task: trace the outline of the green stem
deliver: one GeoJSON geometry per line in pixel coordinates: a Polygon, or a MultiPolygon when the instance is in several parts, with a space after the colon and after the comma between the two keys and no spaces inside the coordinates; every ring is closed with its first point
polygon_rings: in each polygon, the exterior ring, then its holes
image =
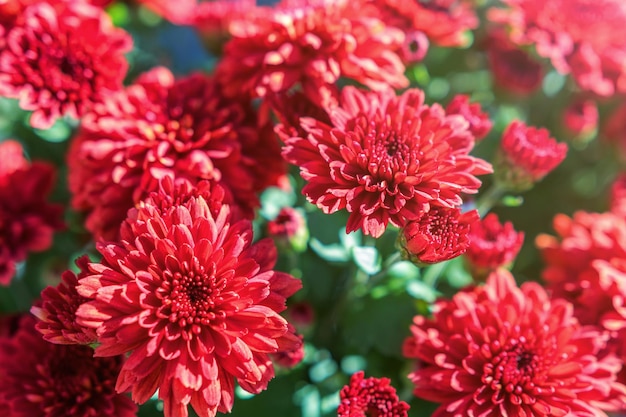
{"type": "Polygon", "coordinates": [[[489,189],[479,196],[476,204],[476,208],[481,216],[482,217],[488,213],[500,200],[505,193],[506,189],[500,186],[495,182],[489,189]]]}
{"type": "Polygon", "coordinates": [[[386,259],[382,268],[379,272],[374,275],[370,276],[366,286],[368,292],[380,282],[387,274],[392,266],[398,262],[402,260],[402,256],[399,251],[394,253],[386,259]]]}
{"type": "Polygon", "coordinates": [[[447,268],[450,262],[449,261],[445,261],[430,266],[427,268],[423,275],[422,281],[430,288],[436,288],[437,283],[439,279],[443,274],[447,268]]]}

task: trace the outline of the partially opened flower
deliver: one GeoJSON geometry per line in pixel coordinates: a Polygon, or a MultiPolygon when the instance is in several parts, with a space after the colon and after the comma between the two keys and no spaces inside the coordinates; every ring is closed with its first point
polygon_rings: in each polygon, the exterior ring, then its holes
{"type": "Polygon", "coordinates": [[[463,254],[467,249],[470,243],[468,236],[473,223],[479,220],[478,212],[474,210],[462,214],[460,209],[441,208],[437,207],[430,210],[419,219],[408,223],[402,230],[399,240],[399,244],[405,258],[419,264],[430,264],[445,261],[463,254]]]}
{"type": "Polygon", "coordinates": [[[114,27],[106,13],[101,9],[82,1],[72,2],[63,1],[53,5],[46,2],[39,2],[26,8],[18,23],[6,35],[6,47],[0,53],[0,94],[7,97],[18,98],[22,109],[34,111],[30,119],[31,125],[38,128],[49,128],[60,116],[82,117],[86,112],[112,92],[121,89],[128,65],[124,54],[131,49],[132,43],[130,36],[122,30],[114,27]]]}
{"type": "Polygon", "coordinates": [[[524,239],[524,233],[515,231],[511,222],[506,222],[501,224],[496,214],[490,213],[485,218],[478,222],[473,222],[469,236],[470,243],[465,254],[465,256],[475,277],[484,277],[488,273],[500,267],[508,267],[516,257],[522,246],[524,239]]]}
{"type": "Polygon", "coordinates": [[[573,137],[573,142],[584,142],[588,141],[594,137],[597,131],[599,115],[597,106],[594,100],[580,98],[576,99],[567,106],[563,114],[563,124],[567,130],[573,137]]]}
{"type": "Polygon", "coordinates": [[[157,189],[159,180],[166,176],[189,180],[193,184],[205,180],[222,185],[227,195],[227,201],[236,204],[250,219],[259,203],[258,193],[270,185],[276,185],[285,172],[285,165],[281,158],[279,146],[269,124],[261,120],[248,100],[239,98],[231,99],[224,97],[221,87],[210,77],[199,73],[177,80],[166,68],[156,68],[142,76],[126,90],[108,98],[106,105],[98,106],[86,117],[77,136],[72,143],[68,157],[69,179],[73,208],[87,213],[86,226],[97,238],[115,239],[126,212],[150,192],[157,189]]]}
{"type": "Polygon", "coordinates": [[[55,183],[55,170],[53,166],[46,163],[37,161],[30,164],[24,159],[22,147],[18,142],[9,140],[0,143],[0,285],[8,285],[13,277],[17,263],[25,260],[29,252],[38,252],[48,249],[51,245],[54,231],[63,228],[62,214],[64,209],[61,205],[49,203],[47,199],[55,183]]]}
{"type": "Polygon", "coordinates": [[[408,82],[404,75],[404,66],[395,51],[399,49],[404,41],[404,34],[399,29],[387,26],[376,18],[362,16],[351,9],[347,0],[333,1],[309,1],[301,0],[278,6],[270,13],[264,13],[230,23],[232,39],[225,45],[223,58],[216,69],[218,79],[224,84],[226,93],[232,95],[250,94],[257,97],[286,92],[299,85],[306,96],[319,106],[336,105],[337,95],[337,81],[342,77],[354,80],[376,90],[406,87],[408,82]]]}
{"type": "Polygon", "coordinates": [[[462,204],[461,193],[474,194],[481,184],[476,175],[491,173],[491,165],[469,154],[475,143],[466,120],[459,116],[448,116],[439,105],[426,106],[422,90],[411,89],[398,96],[390,91],[376,93],[364,92],[352,87],[345,87],[342,93],[340,106],[329,111],[330,124],[311,118],[301,118],[301,126],[309,134],[305,137],[293,137],[286,140],[283,155],[286,160],[300,167],[300,174],[307,182],[302,191],[308,200],[329,214],[345,208],[350,214],[346,228],[348,232],[361,229],[365,234],[379,237],[390,223],[401,228],[409,221],[418,219],[432,207],[454,208],[462,204]]]}
{"type": "Polygon", "coordinates": [[[163,400],[165,417],[187,417],[189,403],[200,417],[215,416],[217,412],[229,412],[233,405],[235,380],[246,392],[257,393],[264,389],[275,374],[269,354],[295,350],[301,342],[287,322],[279,313],[285,309],[285,299],[300,289],[301,283],[290,275],[272,270],[278,253],[269,238],[253,243],[251,222],[232,217],[228,205],[211,208],[203,195],[190,194],[185,199],[183,187],[172,197],[154,194],[131,211],[121,230],[120,243],[100,242],[97,247],[104,260],[89,265],[90,274],[79,281],[78,293],[90,299],[77,310],[78,323],[96,329],[99,344],[95,355],[107,357],[122,354],[130,355],[121,370],[116,387],[119,392],[130,390],[135,401],[144,404],[158,389],[158,397],[163,400]],[[171,200],[171,206],[162,203],[171,200]]]}
{"type": "Polygon", "coordinates": [[[19,328],[15,334],[7,338],[0,338],[0,407],[5,406],[11,417],[132,417],[136,415],[137,408],[128,396],[115,390],[115,380],[124,360],[123,356],[105,357],[93,357],[93,349],[88,346],[58,345],[43,340],[35,327],[35,319],[28,317],[19,321],[19,328]]]}
{"type": "Polygon", "coordinates": [[[626,386],[616,382],[617,373],[621,367],[621,361],[612,354],[598,355],[606,345],[609,336],[593,327],[582,327],[573,315],[572,306],[565,300],[549,298],[545,290],[537,284],[528,282],[518,288],[509,271],[501,270],[489,276],[486,285],[459,292],[450,300],[442,300],[435,303],[433,319],[417,315],[411,328],[412,335],[404,343],[404,356],[418,360],[416,369],[409,376],[415,385],[414,394],[421,398],[442,404],[433,414],[437,416],[607,416],[602,410],[613,410],[614,406],[611,402],[618,398],[623,404],[626,399],[626,386]]]}
{"type": "Polygon", "coordinates": [[[55,287],[48,287],[42,291],[40,302],[31,308],[31,312],[38,320],[36,327],[46,341],[57,344],[90,344],[96,342],[96,333],[94,329],[79,325],[76,321],[76,311],[80,305],[89,300],[78,294],[76,288],[79,279],[83,278],[89,274],[87,266],[89,260],[87,256],[83,256],[75,262],[80,270],[78,276],[70,270],[63,272],[62,281],[55,287]]]}
{"type": "Polygon", "coordinates": [[[581,88],[603,96],[609,96],[621,91],[626,91],[626,69],[623,64],[626,57],[626,3],[621,0],[503,0],[508,7],[504,9],[493,9],[490,14],[490,19],[506,23],[509,27],[511,40],[520,45],[535,45],[538,55],[550,59],[555,68],[563,73],[570,73],[581,88]]]}
{"type": "Polygon", "coordinates": [[[387,378],[377,378],[373,377],[365,378],[363,371],[358,371],[351,376],[350,383],[342,388],[340,392],[340,404],[337,411],[338,417],[362,417],[366,416],[385,417],[408,417],[409,404],[399,399],[395,388],[389,384],[391,381],[387,378]]]}
{"type": "Polygon", "coordinates": [[[547,129],[528,126],[521,121],[515,120],[508,126],[503,134],[497,158],[495,175],[498,182],[505,188],[517,191],[524,191],[530,188],[558,166],[565,159],[567,152],[567,144],[559,143],[551,137],[547,129]]]}
{"type": "Polygon", "coordinates": [[[469,129],[477,141],[484,139],[491,129],[493,124],[489,117],[489,115],[483,111],[479,103],[470,103],[469,96],[460,94],[455,96],[445,108],[447,114],[454,115],[454,114],[463,116],[470,125],[469,129]]]}

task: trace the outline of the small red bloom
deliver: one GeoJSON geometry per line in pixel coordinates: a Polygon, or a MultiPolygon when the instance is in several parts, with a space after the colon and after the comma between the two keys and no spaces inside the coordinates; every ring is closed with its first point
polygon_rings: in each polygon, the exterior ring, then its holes
{"type": "Polygon", "coordinates": [[[35,320],[29,317],[21,320],[19,329],[12,337],[0,339],[0,407],[4,406],[8,408],[10,417],[132,417],[136,415],[137,407],[126,395],[115,393],[115,379],[122,365],[123,357],[119,356],[108,358],[94,358],[92,349],[87,346],[57,345],[46,342],[35,329],[35,320]]]}
{"type": "Polygon", "coordinates": [[[43,335],[43,339],[51,343],[60,344],[90,344],[96,342],[96,334],[95,330],[76,324],[76,309],[88,300],[77,293],[76,288],[79,280],[89,275],[87,267],[89,260],[87,256],[83,256],[75,262],[80,270],[78,276],[69,270],[63,273],[62,280],[57,287],[48,287],[41,292],[41,302],[30,309],[31,313],[40,320],[36,324],[37,330],[43,335]]]}
{"type": "Polygon", "coordinates": [[[7,33],[6,47],[0,54],[0,94],[13,98],[19,98],[21,108],[34,111],[29,122],[36,128],[48,128],[60,116],[82,117],[94,104],[103,100],[106,95],[121,88],[128,64],[123,55],[131,49],[132,43],[130,36],[122,30],[114,27],[103,9],[79,2],[60,2],[54,6],[44,2],[36,3],[26,9],[20,23],[7,33]]]}
{"type": "Polygon", "coordinates": [[[485,138],[491,129],[493,124],[490,119],[488,114],[482,111],[480,104],[476,103],[470,103],[469,96],[460,94],[455,96],[452,100],[446,107],[446,113],[452,115],[460,115],[464,117],[470,125],[469,129],[477,141],[485,138]]]}
{"type": "Polygon", "coordinates": [[[447,116],[439,105],[425,106],[423,91],[412,89],[397,97],[393,92],[368,93],[348,86],[342,92],[340,106],[330,112],[331,124],[310,118],[301,118],[301,127],[308,133],[307,137],[293,137],[286,140],[283,155],[287,161],[300,167],[301,176],[308,182],[302,190],[303,194],[327,214],[346,208],[350,214],[346,228],[348,232],[362,229],[365,234],[377,237],[383,233],[389,223],[401,227],[411,220],[416,220],[431,207],[456,207],[462,204],[460,193],[472,194],[476,192],[481,183],[475,176],[491,172],[491,166],[484,161],[468,155],[474,145],[474,138],[468,129],[468,123],[459,116],[447,116]]]}
{"type": "Polygon", "coordinates": [[[53,166],[42,162],[35,162],[30,164],[23,158],[21,145],[17,142],[11,140],[0,143],[0,285],[8,285],[15,272],[15,263],[20,262],[26,259],[28,252],[37,252],[45,250],[51,246],[54,231],[63,228],[62,216],[63,207],[56,204],[50,204],[46,200],[51,191],[55,181],[55,170],[53,166]]]}
{"type": "Polygon", "coordinates": [[[84,120],[80,131],[71,146],[68,158],[69,186],[73,194],[72,203],[74,208],[87,212],[86,227],[98,238],[115,239],[126,212],[150,192],[157,189],[159,179],[168,176],[188,180],[194,184],[204,179],[221,185],[227,194],[227,203],[234,202],[246,216],[251,217],[259,202],[257,194],[268,186],[278,184],[286,169],[281,157],[279,145],[269,125],[261,120],[247,100],[225,98],[219,85],[210,77],[197,73],[177,81],[166,68],[156,68],[140,77],[134,85],[108,99],[106,105],[97,106],[84,120]]]}
{"type": "Polygon", "coordinates": [[[533,92],[540,86],[543,79],[543,70],[541,65],[530,57],[528,53],[509,41],[506,36],[502,31],[497,30],[490,32],[486,44],[488,62],[495,84],[503,89],[519,95],[527,95],[533,92]]]}
{"type": "Polygon", "coordinates": [[[523,122],[515,120],[509,125],[503,134],[496,163],[496,178],[504,187],[520,191],[527,190],[553,170],[565,159],[567,151],[567,144],[556,142],[545,128],[538,128],[527,126],[523,122]]]}
{"type": "Polygon", "coordinates": [[[602,137],[617,147],[619,157],[622,161],[626,160],[626,102],[613,110],[602,127],[601,132],[602,137]]]}
{"type": "Polygon", "coordinates": [[[469,236],[470,243],[465,255],[475,275],[480,276],[484,276],[488,273],[500,267],[507,267],[512,263],[520,250],[524,239],[524,233],[515,231],[511,222],[500,223],[496,214],[490,213],[485,218],[478,222],[473,223],[471,229],[469,236]]]}
{"type": "Polygon", "coordinates": [[[568,132],[575,137],[575,140],[587,140],[592,137],[597,131],[599,115],[596,103],[593,100],[577,99],[567,106],[563,115],[563,123],[568,132]]]}
{"type": "Polygon", "coordinates": [[[305,221],[303,215],[296,209],[289,207],[282,208],[277,217],[273,220],[267,223],[268,235],[278,237],[293,238],[306,227],[305,221]]]}
{"type": "Polygon", "coordinates": [[[622,364],[613,354],[597,355],[606,345],[608,337],[593,327],[581,327],[574,316],[571,304],[561,299],[551,300],[544,289],[537,284],[528,282],[518,288],[512,276],[504,269],[489,276],[486,285],[457,293],[451,300],[436,302],[432,319],[416,315],[411,331],[413,335],[405,341],[403,350],[406,357],[418,359],[418,367],[409,377],[415,385],[414,395],[427,400],[442,403],[432,416],[588,416],[607,417],[603,410],[614,409],[610,402],[618,398],[623,402],[626,398],[626,386],[616,382],[616,375],[622,364]]]}
{"type": "Polygon", "coordinates": [[[626,91],[626,69],[623,64],[626,58],[626,4],[621,0],[503,0],[509,8],[490,11],[490,19],[508,24],[512,41],[520,45],[535,45],[537,53],[542,57],[549,58],[556,69],[563,73],[571,73],[581,88],[603,96],[610,96],[619,91],[626,91]]]}
{"type": "Polygon", "coordinates": [[[430,264],[445,261],[463,254],[467,249],[470,243],[468,236],[473,223],[479,221],[479,213],[475,210],[463,213],[458,209],[453,209],[436,207],[423,214],[419,220],[409,222],[402,231],[400,238],[400,245],[407,259],[419,264],[430,264]]]}
{"type": "Polygon", "coordinates": [[[621,173],[614,181],[611,187],[610,194],[610,211],[622,217],[626,217],[626,173],[621,173]]]}
{"type": "Polygon", "coordinates": [[[281,367],[288,368],[292,368],[299,364],[304,359],[305,355],[303,336],[298,334],[297,336],[301,342],[290,349],[271,354],[272,361],[281,367]]]}
{"type": "Polygon", "coordinates": [[[366,416],[381,417],[407,417],[410,406],[405,401],[400,401],[396,393],[396,389],[390,385],[390,380],[387,378],[376,378],[374,377],[364,378],[364,371],[359,371],[351,376],[349,385],[344,386],[340,392],[340,404],[337,411],[338,417],[362,417],[366,416]]]}
{"type": "Polygon", "coordinates": [[[276,7],[271,13],[262,13],[247,20],[233,21],[230,27],[232,38],[225,46],[223,58],[217,68],[217,76],[224,86],[226,93],[234,96],[244,94],[263,97],[269,94],[286,92],[299,84],[306,96],[318,105],[324,106],[336,104],[337,89],[336,84],[340,77],[350,78],[374,90],[407,87],[408,81],[404,75],[405,66],[394,51],[399,49],[404,41],[404,33],[398,29],[385,26],[380,20],[351,13],[348,0],[330,1],[302,1],[276,7]]]}
{"type": "Polygon", "coordinates": [[[285,309],[285,299],[300,289],[301,283],[290,275],[272,270],[278,254],[270,239],[265,239],[253,244],[251,222],[233,218],[226,204],[214,211],[203,195],[184,195],[184,187],[163,195],[172,186],[164,185],[159,194],[154,193],[132,210],[122,227],[120,243],[99,243],[96,248],[103,256],[102,262],[89,264],[90,274],[79,281],[78,293],[92,300],[78,307],[78,323],[96,329],[99,343],[96,356],[130,355],[123,366],[116,387],[119,392],[131,390],[134,401],[144,403],[158,390],[166,417],[187,417],[189,403],[200,417],[213,417],[218,412],[230,412],[234,399],[234,379],[246,391],[257,393],[264,389],[275,373],[268,354],[295,350],[300,343],[287,321],[278,314],[285,309]]]}

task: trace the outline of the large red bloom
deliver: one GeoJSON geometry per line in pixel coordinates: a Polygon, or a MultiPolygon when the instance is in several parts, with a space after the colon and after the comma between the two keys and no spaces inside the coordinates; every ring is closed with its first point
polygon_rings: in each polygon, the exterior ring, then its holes
{"type": "Polygon", "coordinates": [[[63,207],[57,204],[51,204],[46,201],[55,182],[55,170],[53,166],[43,162],[36,162],[29,164],[22,155],[22,147],[18,142],[10,140],[0,143],[0,284],[7,285],[15,273],[15,263],[20,262],[26,259],[28,252],[36,252],[45,250],[51,246],[54,231],[63,228],[62,216],[63,207]]]}
{"type": "Polygon", "coordinates": [[[342,77],[349,78],[376,90],[406,87],[408,82],[404,75],[404,66],[395,51],[400,48],[404,40],[404,33],[396,28],[387,27],[380,20],[352,13],[347,0],[330,2],[301,0],[275,8],[271,13],[262,13],[249,19],[232,22],[230,28],[233,38],[225,45],[224,56],[217,69],[217,77],[224,83],[227,94],[236,95],[247,93],[262,97],[270,93],[284,92],[299,84],[306,95],[316,104],[327,105],[336,103],[337,88],[335,84],[342,77]]]}
{"type": "Polygon", "coordinates": [[[491,172],[491,166],[484,161],[468,155],[475,143],[467,122],[462,116],[447,116],[439,105],[425,106],[423,91],[412,89],[397,97],[393,92],[368,93],[347,86],[343,91],[339,107],[330,111],[330,124],[310,118],[301,118],[302,128],[308,133],[307,137],[291,137],[285,143],[283,154],[286,160],[300,167],[301,175],[308,182],[302,190],[310,202],[314,203],[327,214],[346,208],[350,214],[346,228],[348,232],[362,229],[367,235],[380,236],[389,223],[402,227],[408,221],[417,219],[432,206],[453,207],[462,205],[461,193],[474,194],[482,183],[474,176],[491,172]]]}
{"type": "Polygon", "coordinates": [[[511,40],[522,45],[534,44],[539,55],[550,59],[557,70],[566,73],[571,73],[581,88],[606,97],[620,91],[626,91],[626,69],[623,64],[626,59],[626,3],[622,0],[503,0],[510,8],[492,11],[491,18],[507,23],[511,30],[511,40]]]}
{"type": "Polygon", "coordinates": [[[0,407],[7,407],[11,417],[135,417],[137,408],[129,397],[115,392],[115,380],[123,362],[123,356],[107,358],[94,358],[92,349],[87,346],[55,345],[43,340],[35,328],[35,320],[31,318],[24,318],[20,321],[18,330],[12,337],[0,339],[0,407]]]}
{"type": "Polygon", "coordinates": [[[389,378],[376,378],[374,377],[364,378],[364,371],[359,371],[351,376],[349,385],[344,386],[340,392],[340,404],[337,411],[338,417],[362,417],[366,416],[379,417],[408,417],[409,405],[405,402],[399,400],[395,388],[391,386],[389,378]]]}
{"type": "Polygon", "coordinates": [[[121,230],[121,243],[100,243],[97,247],[103,258],[102,262],[89,264],[90,275],[80,280],[78,292],[91,300],[76,311],[79,323],[96,329],[100,345],[96,350],[96,356],[130,355],[117,380],[117,391],[132,390],[133,399],[140,404],[146,402],[158,388],[166,417],[186,417],[188,403],[202,417],[230,411],[234,401],[234,379],[245,390],[256,394],[264,389],[275,373],[268,354],[296,349],[300,341],[279,313],[285,309],[285,299],[300,288],[300,282],[287,274],[273,271],[277,253],[269,238],[253,244],[251,222],[233,219],[228,206],[209,206],[204,195],[185,196],[192,187],[164,187],[158,196],[154,194],[131,211],[121,230]]]}
{"type": "Polygon", "coordinates": [[[521,416],[534,417],[574,415],[579,416],[607,416],[602,410],[611,409],[610,401],[619,398],[623,402],[626,398],[626,387],[614,381],[622,363],[613,354],[598,355],[609,337],[594,328],[581,327],[573,314],[572,306],[564,300],[550,300],[545,290],[535,283],[525,283],[518,289],[512,276],[502,269],[488,277],[486,285],[458,293],[451,301],[437,301],[433,318],[415,317],[411,337],[405,340],[404,355],[419,360],[417,369],[409,375],[415,385],[415,396],[443,404],[434,412],[433,417],[452,416],[521,416]]]}
{"type": "Polygon", "coordinates": [[[58,117],[67,115],[76,118],[81,117],[97,102],[101,102],[106,95],[121,88],[128,64],[124,54],[130,50],[132,44],[130,36],[120,29],[115,28],[103,9],[79,2],[59,2],[53,6],[45,2],[37,3],[27,8],[19,23],[6,34],[6,47],[0,54],[0,95],[19,99],[21,108],[34,111],[29,122],[36,128],[49,128],[58,117]]]}
{"type": "Polygon", "coordinates": [[[178,80],[166,68],[158,68],[141,76],[139,80],[123,92],[109,98],[106,104],[95,108],[85,119],[78,136],[74,140],[68,158],[70,189],[73,193],[72,206],[87,213],[86,227],[98,237],[114,240],[128,209],[157,188],[158,180],[165,176],[188,179],[193,183],[203,180],[221,184],[229,194],[229,201],[234,201],[250,218],[259,203],[257,194],[267,186],[276,184],[285,171],[277,141],[269,125],[261,122],[249,102],[239,99],[228,99],[223,96],[221,88],[208,76],[197,74],[178,80]]]}

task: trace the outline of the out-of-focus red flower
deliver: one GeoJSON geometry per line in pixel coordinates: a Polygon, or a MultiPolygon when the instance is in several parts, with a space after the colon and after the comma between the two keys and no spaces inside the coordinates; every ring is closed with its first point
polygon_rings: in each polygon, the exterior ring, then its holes
{"type": "Polygon", "coordinates": [[[307,133],[300,125],[300,117],[310,117],[330,125],[330,119],[326,111],[321,107],[312,102],[302,91],[294,91],[289,93],[275,94],[268,96],[265,102],[271,109],[276,116],[279,122],[274,128],[275,132],[283,142],[293,136],[306,137],[307,133]]]}
{"type": "Polygon", "coordinates": [[[128,65],[124,54],[131,49],[132,41],[128,33],[114,27],[107,15],[102,9],[77,0],[77,2],[59,2],[53,6],[45,2],[37,3],[27,8],[19,23],[6,34],[6,46],[0,54],[0,95],[19,99],[21,109],[34,111],[30,119],[31,125],[38,128],[48,128],[60,116],[81,117],[96,103],[100,102],[113,91],[121,89],[128,65]]]}
{"type": "Polygon", "coordinates": [[[533,60],[528,53],[509,41],[501,30],[495,30],[490,32],[486,43],[488,63],[495,83],[497,86],[512,93],[520,95],[527,95],[535,91],[541,84],[543,77],[543,70],[541,64],[533,60]]]}
{"type": "Polygon", "coordinates": [[[280,148],[268,122],[262,122],[247,100],[225,98],[219,85],[210,77],[198,73],[176,81],[166,68],[157,68],[139,77],[138,81],[123,92],[109,98],[106,104],[97,107],[86,116],[68,155],[69,179],[73,208],[87,212],[86,227],[98,238],[114,240],[128,209],[158,187],[158,179],[168,176],[188,180],[195,183],[203,179],[220,184],[227,193],[227,203],[234,202],[250,219],[259,203],[258,193],[269,186],[277,184],[286,171],[285,164],[280,155],[280,148]]]}
{"type": "Polygon", "coordinates": [[[612,354],[597,356],[607,343],[608,336],[593,327],[582,327],[574,316],[571,304],[561,299],[551,300],[544,289],[536,283],[525,283],[519,289],[508,271],[500,270],[488,277],[486,285],[457,293],[451,300],[436,302],[433,319],[416,315],[411,331],[413,335],[405,341],[403,350],[406,357],[418,359],[417,369],[408,376],[415,385],[414,394],[421,398],[442,404],[433,415],[442,416],[496,415],[501,416],[558,416],[572,415],[607,416],[602,410],[612,409],[610,402],[618,398],[623,402],[626,397],[626,387],[616,382],[616,375],[622,366],[620,360],[612,354]]]}
{"type": "Polygon", "coordinates": [[[622,217],[626,217],[626,173],[621,173],[614,181],[611,187],[610,194],[610,211],[622,217]]]}
{"type": "Polygon", "coordinates": [[[470,126],[469,129],[477,141],[484,139],[492,128],[493,124],[489,117],[489,115],[483,111],[479,103],[470,103],[469,96],[460,94],[454,97],[446,107],[446,113],[454,116],[454,114],[463,116],[470,126]]]}
{"type": "Polygon", "coordinates": [[[508,126],[503,134],[497,157],[495,174],[498,181],[504,188],[520,191],[527,190],[553,170],[565,159],[568,147],[565,143],[559,143],[551,137],[547,129],[528,126],[521,121],[515,120],[508,126]]]}
{"type": "Polygon", "coordinates": [[[586,141],[593,137],[597,131],[599,115],[597,106],[594,100],[586,99],[576,99],[568,105],[563,114],[563,124],[569,133],[574,136],[573,141],[586,141]]]}
{"type": "Polygon", "coordinates": [[[479,221],[479,213],[475,210],[463,213],[458,209],[435,207],[422,215],[420,219],[409,222],[402,230],[399,243],[405,258],[419,264],[430,264],[445,261],[463,254],[467,249],[470,243],[468,236],[473,223],[479,221]]]}
{"type": "MultiPolygon", "coordinates": [[[[563,214],[555,216],[553,223],[557,236],[541,234],[536,238],[536,245],[539,249],[546,266],[541,276],[547,282],[547,287],[555,296],[567,299],[576,305],[578,299],[588,291],[606,291],[599,287],[597,269],[593,265],[594,261],[626,260],[626,220],[623,216],[612,213],[588,213],[580,210],[571,218],[563,214]]],[[[585,324],[597,323],[597,318],[601,315],[600,310],[606,307],[600,304],[589,303],[585,308],[576,310],[581,322],[585,324]]]]}
{"type": "Polygon", "coordinates": [[[205,46],[214,54],[221,54],[223,46],[230,37],[229,27],[232,21],[243,20],[250,18],[255,14],[264,13],[269,13],[269,8],[257,7],[256,0],[211,0],[197,4],[193,14],[191,23],[199,33],[205,46]]]}
{"type": "Polygon", "coordinates": [[[269,236],[278,237],[293,238],[306,227],[305,221],[303,215],[298,210],[291,207],[283,207],[280,211],[276,218],[268,222],[267,228],[269,236]]]}
{"type": "Polygon", "coordinates": [[[305,301],[301,301],[290,305],[286,312],[286,316],[289,322],[293,324],[299,331],[304,331],[310,327],[313,323],[315,319],[315,312],[311,304],[305,301]]]}
{"type": "Polygon", "coordinates": [[[478,222],[473,223],[469,235],[470,244],[465,254],[474,275],[480,277],[484,277],[490,272],[500,267],[508,267],[514,260],[521,248],[524,238],[524,233],[515,231],[511,222],[500,223],[497,214],[490,213],[485,218],[478,222]]]}
{"type": "Polygon", "coordinates": [[[89,260],[87,256],[83,256],[75,262],[81,272],[77,275],[69,270],[63,273],[61,282],[55,287],[48,287],[41,292],[41,301],[29,310],[39,320],[36,325],[37,330],[43,335],[43,339],[51,343],[60,344],[90,344],[96,341],[96,330],[76,324],[76,311],[79,306],[88,300],[77,293],[76,288],[79,280],[89,275],[87,267],[89,260]]]}
{"type": "Polygon", "coordinates": [[[304,344],[304,340],[302,335],[297,335],[300,341],[300,343],[291,348],[287,350],[281,351],[271,354],[271,358],[273,362],[282,367],[287,368],[292,368],[299,364],[304,359],[305,355],[304,344]]]}
{"type": "Polygon", "coordinates": [[[490,19],[505,23],[509,26],[511,40],[520,45],[535,44],[538,55],[550,59],[555,68],[563,73],[570,73],[581,88],[603,96],[609,96],[619,91],[626,91],[626,69],[623,64],[626,59],[626,3],[620,0],[504,0],[508,8],[491,10],[490,19]]]}
{"type": "Polygon", "coordinates": [[[192,23],[198,7],[198,0],[178,0],[174,1],[168,0],[138,0],[136,1],[155,13],[175,24],[182,25],[187,25],[192,23]]]}
{"type": "Polygon", "coordinates": [[[230,27],[232,38],[225,46],[223,58],[215,70],[228,95],[250,94],[261,98],[272,93],[282,93],[299,84],[306,96],[319,106],[336,105],[337,95],[336,82],[342,77],[349,78],[375,90],[406,87],[409,83],[404,74],[405,66],[394,51],[399,49],[404,41],[404,34],[399,29],[385,26],[383,22],[375,18],[361,16],[350,11],[348,0],[334,1],[302,1],[276,8],[270,14],[262,13],[247,20],[233,21],[230,27]]]}
{"type": "Polygon", "coordinates": [[[23,158],[21,145],[15,141],[10,140],[0,143],[0,285],[8,285],[15,272],[15,264],[26,259],[28,252],[38,252],[48,249],[52,243],[53,232],[63,227],[62,215],[63,207],[57,204],[52,204],[46,201],[55,183],[55,170],[53,166],[43,162],[34,162],[30,164],[23,158]]]}
{"type": "Polygon", "coordinates": [[[96,248],[103,256],[102,262],[89,264],[90,275],[79,280],[78,293],[92,300],[80,306],[77,312],[78,323],[96,329],[99,343],[96,356],[130,355],[123,366],[117,384],[117,391],[131,390],[133,399],[140,404],[146,402],[158,388],[166,417],[187,417],[189,403],[200,417],[215,416],[216,412],[230,412],[234,399],[234,379],[246,392],[257,393],[264,389],[275,373],[268,354],[294,350],[301,342],[279,313],[285,309],[285,299],[300,289],[301,283],[290,275],[272,270],[278,254],[271,240],[265,239],[253,244],[251,222],[232,218],[228,205],[223,205],[215,213],[202,195],[158,195],[172,187],[165,185],[159,194],[154,193],[129,212],[129,217],[122,226],[120,243],[99,243],[96,248]]]}
{"type": "Polygon", "coordinates": [[[370,377],[364,379],[364,371],[358,371],[351,376],[350,383],[342,388],[340,392],[340,404],[337,411],[338,417],[360,417],[365,416],[388,417],[407,417],[410,406],[405,401],[400,401],[396,393],[396,389],[390,385],[390,379],[385,377],[381,378],[370,377]]]}
{"type": "Polygon", "coordinates": [[[132,417],[136,415],[137,407],[126,395],[115,393],[115,380],[123,362],[123,356],[107,358],[94,358],[92,349],[87,346],[57,345],[43,340],[35,328],[35,320],[30,317],[20,319],[20,327],[12,337],[0,339],[0,368],[2,372],[0,379],[0,403],[8,408],[10,417],[90,417],[94,416],[111,417],[132,417]]]}
{"type": "Polygon", "coordinates": [[[601,134],[602,138],[615,145],[618,149],[618,153],[622,160],[626,160],[626,102],[616,108],[608,117],[601,129],[601,134]]]}
{"type": "Polygon", "coordinates": [[[345,87],[342,92],[340,106],[330,112],[331,125],[311,118],[301,118],[301,126],[309,134],[305,137],[294,137],[286,140],[283,155],[287,161],[300,167],[301,176],[308,182],[303,188],[303,194],[327,214],[346,208],[350,214],[346,228],[348,232],[362,229],[365,234],[377,237],[383,233],[389,223],[401,227],[411,220],[417,220],[431,207],[456,207],[462,204],[460,193],[471,194],[476,192],[481,183],[475,176],[491,172],[491,165],[468,154],[474,146],[474,139],[465,120],[458,116],[447,116],[439,105],[425,106],[423,91],[411,89],[398,96],[389,91],[376,93],[364,92],[352,87],[345,87]]]}

